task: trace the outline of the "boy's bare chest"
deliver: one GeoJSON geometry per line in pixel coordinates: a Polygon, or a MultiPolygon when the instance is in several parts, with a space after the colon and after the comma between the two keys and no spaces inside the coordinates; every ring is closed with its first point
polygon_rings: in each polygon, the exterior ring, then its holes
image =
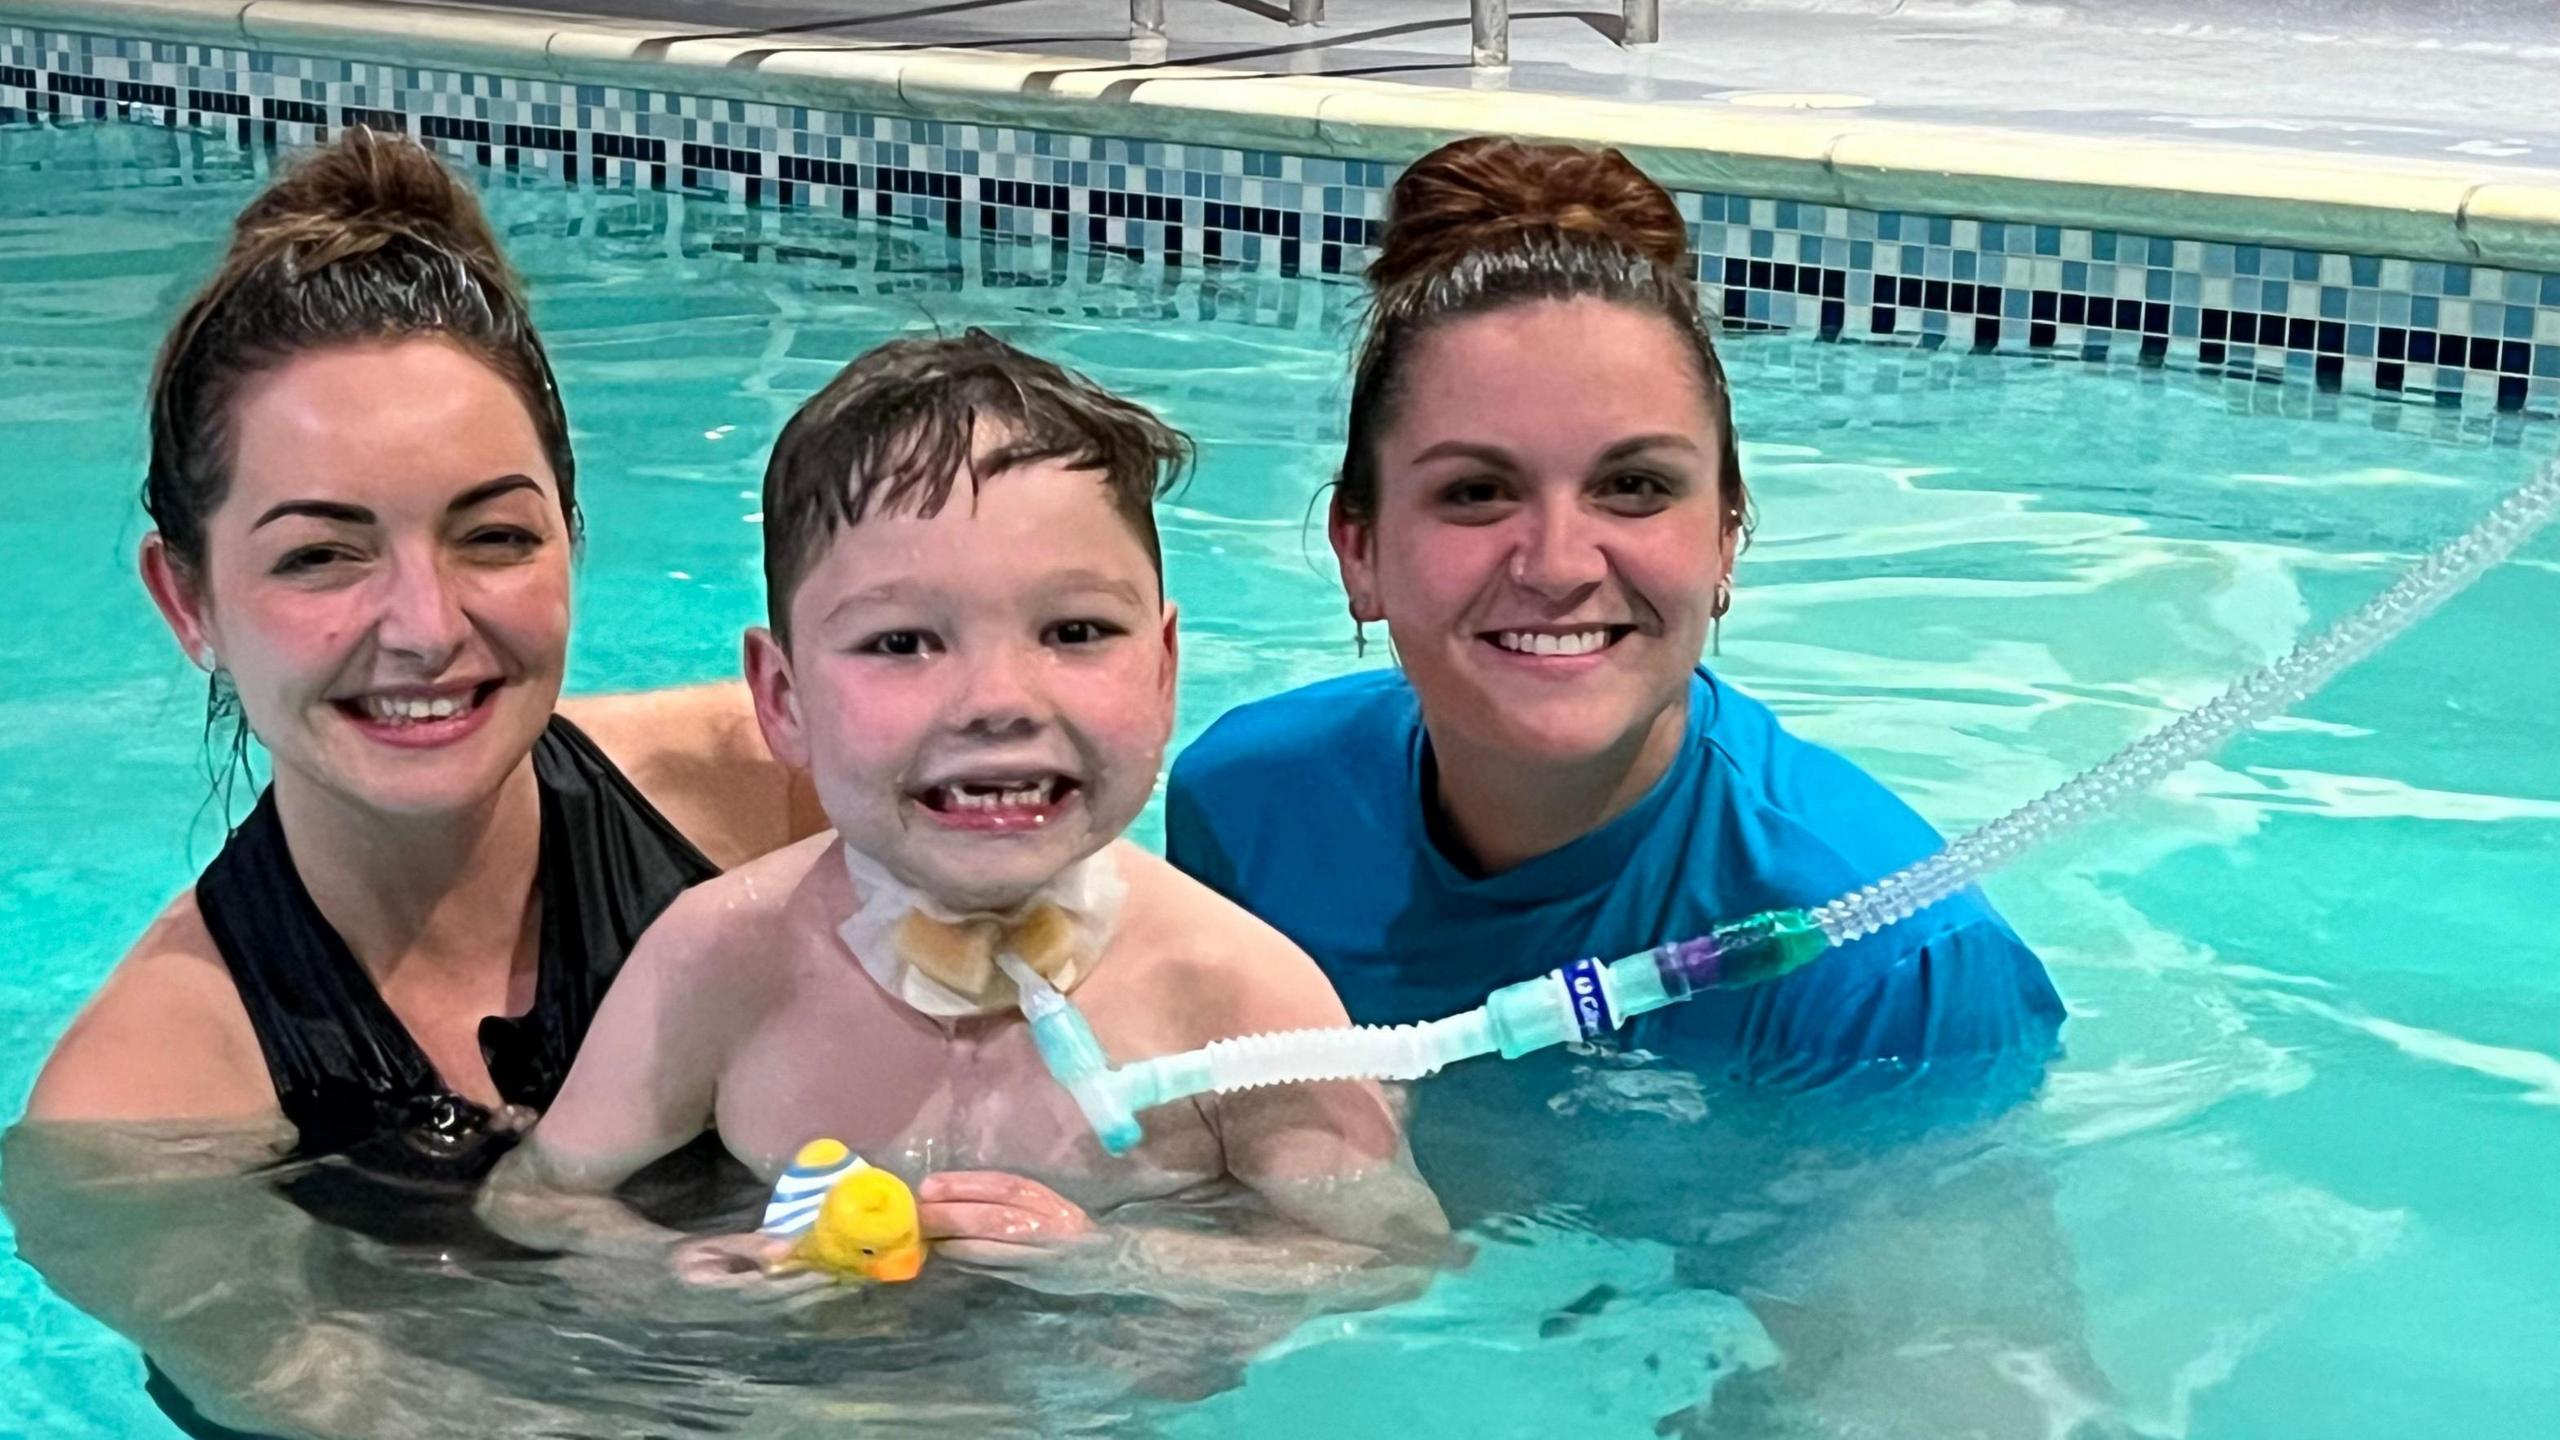
{"type": "Polygon", "coordinates": [[[1133,1155],[1115,1159],[1104,1154],[1071,1098],[1049,1076],[1025,1025],[1017,1016],[975,1017],[948,1024],[927,1021],[874,992],[812,996],[774,1012],[731,1060],[722,1077],[717,1104],[719,1129],[730,1149],[760,1174],[775,1174],[799,1145],[822,1135],[839,1139],[865,1158],[914,1180],[937,1170],[1003,1170],[1037,1179],[1090,1209],[1173,1193],[1224,1172],[1219,1143],[1199,1111],[1188,1104],[1165,1107],[1147,1116],[1148,1140],[1133,1155]]]}

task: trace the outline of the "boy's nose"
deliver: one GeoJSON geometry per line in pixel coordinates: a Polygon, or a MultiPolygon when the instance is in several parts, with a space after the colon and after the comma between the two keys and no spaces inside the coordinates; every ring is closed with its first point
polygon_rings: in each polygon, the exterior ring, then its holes
{"type": "Polygon", "coordinates": [[[1032,676],[1027,658],[1008,652],[987,656],[970,664],[955,718],[962,729],[978,734],[1005,735],[1038,728],[1047,712],[1045,700],[1032,676]]]}

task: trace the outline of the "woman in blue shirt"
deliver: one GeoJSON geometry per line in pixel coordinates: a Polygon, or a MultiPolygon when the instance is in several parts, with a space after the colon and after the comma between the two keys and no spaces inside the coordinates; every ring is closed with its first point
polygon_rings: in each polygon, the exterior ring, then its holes
{"type": "MultiPolygon", "coordinates": [[[[1788,735],[1766,708],[1698,665],[1727,607],[1747,510],[1725,382],[1693,283],[1684,224],[1668,195],[1616,152],[1483,138],[1443,146],[1399,178],[1380,255],[1368,273],[1376,307],[1356,371],[1347,445],[1328,525],[1356,626],[1384,623],[1401,666],[1321,683],[1231,711],[1180,757],[1170,781],[1167,842],[1174,862],[1278,927],[1326,967],[1356,1021],[1387,1024],[1436,1017],[1574,957],[1623,955],[1767,908],[1820,903],[1937,849],[1939,836],[1880,784],[1838,755],[1788,735]]],[[[2051,1056],[2063,1008],[2036,958],[1983,902],[1966,895],[1765,986],[1710,994],[1639,1020],[1630,1039],[1695,1069],[1798,1091],[1844,1080],[1992,1066],[2032,1077],[2051,1056]]]]}
{"type": "MultiPolygon", "coordinates": [[[[1747,512],[1724,379],[1690,275],[1685,225],[1669,197],[1619,154],[1481,138],[1443,147],[1399,178],[1380,257],[1329,528],[1357,625],[1385,624],[1401,666],[1324,682],[1232,711],[1180,756],[1170,782],[1167,847],[1176,863],[1279,928],[1325,966],[1356,1021],[1391,1024],[1440,1016],[1575,957],[1624,955],[1768,908],[1821,903],[1937,849],[1930,827],[1849,761],[1787,734],[1766,708],[1698,665],[1726,608],[1747,512]]],[[[1677,1249],[1681,1282],[1746,1297],[1787,1361],[1713,1395],[1716,1433],[2055,1435],[2054,1396],[2102,1412],[2109,1388],[2088,1357],[2041,1160],[1965,1130],[1940,1145],[1842,1145],[2002,1109],[2041,1079],[2063,1012],[2036,956],[1969,894],[1760,987],[1707,994],[1638,1020],[1628,1038],[1671,1065],[1569,1054],[1460,1067],[1415,1090],[1414,1150],[1454,1218],[1565,1213],[1609,1236],[1657,1236],[1677,1249]]],[[[1708,1422],[1665,1416],[1665,1433],[1708,1422]]]]}

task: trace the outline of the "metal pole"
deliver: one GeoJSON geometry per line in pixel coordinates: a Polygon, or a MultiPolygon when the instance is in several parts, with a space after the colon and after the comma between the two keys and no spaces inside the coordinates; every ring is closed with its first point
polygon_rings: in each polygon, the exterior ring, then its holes
{"type": "Polygon", "coordinates": [[[1164,38],[1164,0],[1130,0],[1130,24],[1133,38],[1164,38]]]}
{"type": "Polygon", "coordinates": [[[1508,67],[1508,36],[1509,0],[1472,0],[1472,30],[1471,63],[1478,68],[1508,67]]]}
{"type": "Polygon", "coordinates": [[[1659,0],[1624,0],[1620,44],[1628,47],[1658,43],[1660,36],[1659,0]]]}
{"type": "Polygon", "coordinates": [[[1294,27],[1312,26],[1322,23],[1324,16],[1324,0],[1290,0],[1290,24],[1294,27]]]}

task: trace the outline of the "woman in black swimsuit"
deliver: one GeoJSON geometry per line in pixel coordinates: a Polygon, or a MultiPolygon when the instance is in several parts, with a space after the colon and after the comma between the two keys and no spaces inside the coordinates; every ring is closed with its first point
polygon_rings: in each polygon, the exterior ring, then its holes
{"type": "MultiPolygon", "coordinates": [[[[471,194],[420,148],[358,129],[296,167],[243,211],[220,270],[176,322],[153,379],[142,576],[173,633],[272,758],[273,783],[195,886],[170,904],[63,1037],[38,1081],[11,1157],[11,1197],[27,1252],[59,1286],[180,1369],[174,1333],[149,1321],[27,1194],[26,1135],[145,1121],[267,1137],[264,1155],[332,1156],[462,1194],[560,1084],[604,990],[647,923],[683,888],[811,829],[815,802],[766,754],[741,685],[559,705],[579,514],[562,403],[516,282],[471,194]]],[[[208,1360],[181,1378],[227,1389],[208,1360]]]]}

